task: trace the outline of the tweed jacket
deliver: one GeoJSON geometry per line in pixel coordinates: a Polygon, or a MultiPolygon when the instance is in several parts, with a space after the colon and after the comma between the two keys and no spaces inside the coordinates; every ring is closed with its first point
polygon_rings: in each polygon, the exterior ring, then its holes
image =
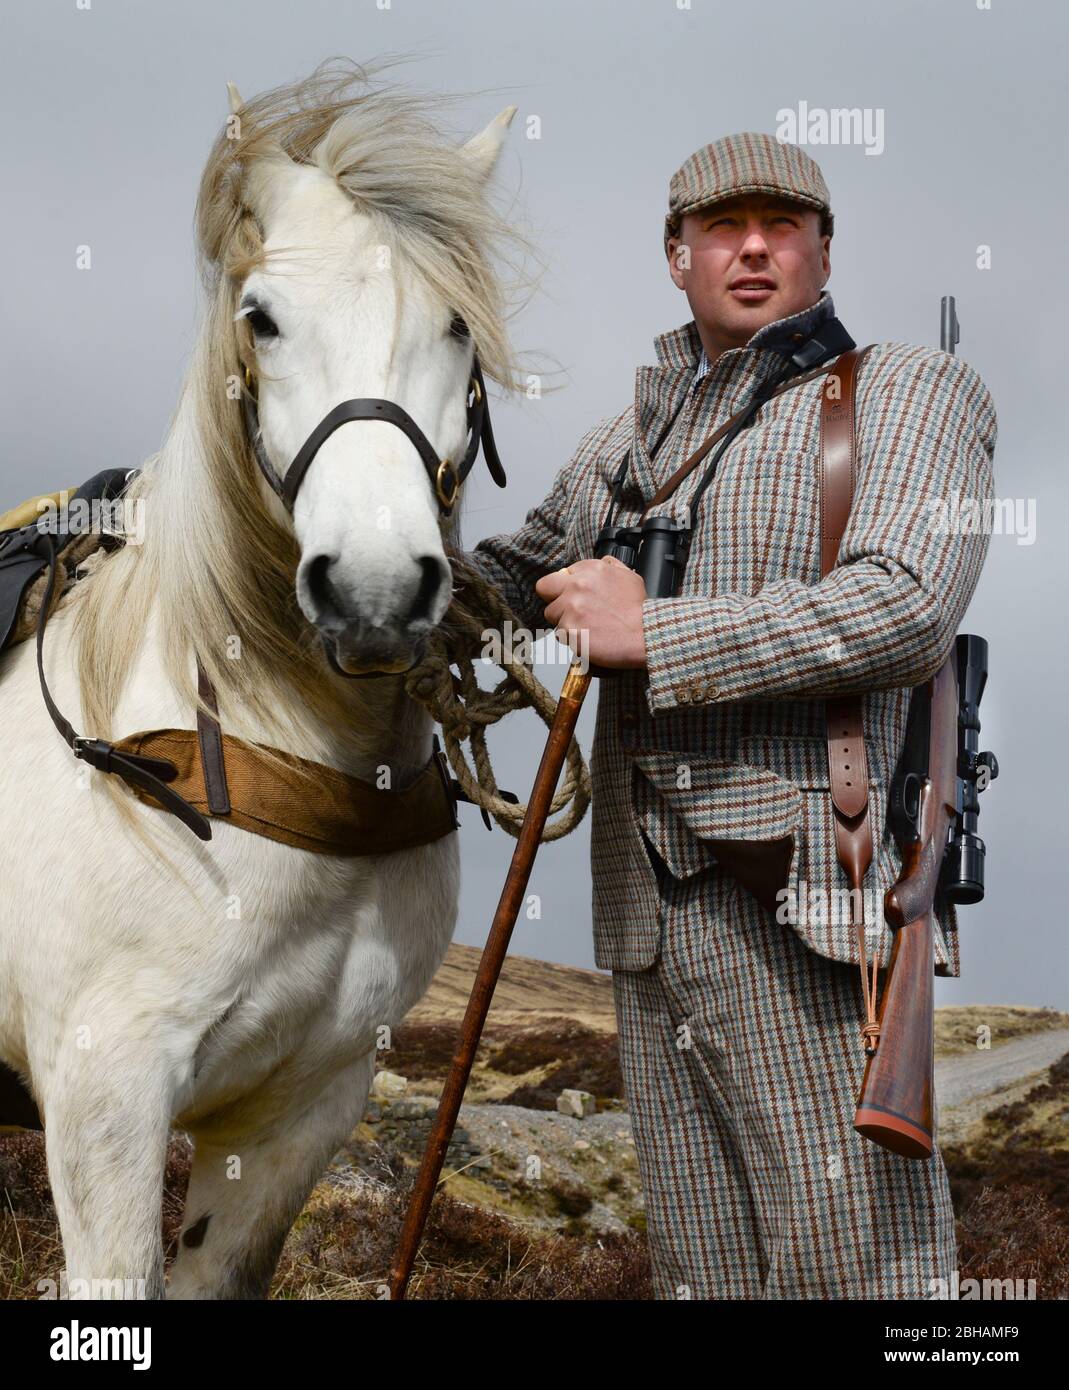
{"type": "MultiPolygon", "coordinates": [[[[951,354],[902,342],[876,343],[862,362],[857,379],[858,471],[853,507],[834,571],[820,579],[819,438],[822,374],[775,397],[729,448],[699,506],[679,594],[642,604],[647,667],[600,675],[592,756],[592,904],[596,964],[604,968],[640,971],[655,960],[661,932],[660,894],[643,835],[678,879],[702,872],[717,861],[710,841],[787,842],[790,856],[776,917],[818,953],[835,961],[858,961],[845,878],[835,853],[826,745],[824,696],[862,692],[875,857],[864,884],[867,950],[887,963],[892,937],[883,915],[883,895],[899,874],[900,858],[886,824],[888,786],[903,742],[910,689],[933,675],[947,656],[979,577],[989,541],[980,528],[961,523],[963,499],[990,499],[997,422],[991,397],[975,370],[951,354]]],[[[762,327],[746,346],[726,351],[695,381],[702,346],[694,321],[655,339],[657,363],[637,369],[633,405],[593,427],[518,532],[483,539],[469,556],[533,631],[547,628],[534,584],[545,572],[591,556],[607,515],[612,478],[627,453],[631,461],[616,523],[634,525],[659,485],[784,362],[781,349],[835,313],[827,292],[811,308],[762,327]]],[[[935,973],[960,973],[954,907],[939,904],[935,934],[935,973]]],[[[700,468],[657,511],[683,520],[700,468]]]]}

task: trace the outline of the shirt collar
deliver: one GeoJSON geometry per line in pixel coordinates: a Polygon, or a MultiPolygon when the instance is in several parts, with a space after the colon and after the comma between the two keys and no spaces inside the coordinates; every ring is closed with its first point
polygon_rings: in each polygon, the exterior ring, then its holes
{"type": "MultiPolygon", "coordinates": [[[[794,314],[769,323],[757,330],[745,346],[726,350],[717,360],[717,365],[737,354],[754,350],[790,350],[811,335],[819,325],[835,315],[833,300],[828,291],[823,291],[815,304],[794,314]]],[[[711,369],[695,323],[692,319],[685,325],[656,337],[654,343],[658,363],[665,366],[689,369],[695,373],[694,380],[699,381],[711,369]]]]}

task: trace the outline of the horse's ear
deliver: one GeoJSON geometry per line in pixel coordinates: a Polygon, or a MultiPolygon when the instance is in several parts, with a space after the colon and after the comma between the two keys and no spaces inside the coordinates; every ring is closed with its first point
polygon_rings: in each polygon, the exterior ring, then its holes
{"type": "MultiPolygon", "coordinates": [[[[292,164],[290,157],[275,139],[261,135],[256,144],[255,153],[249,162],[245,180],[244,195],[246,203],[254,212],[263,229],[267,224],[276,185],[272,176],[277,174],[280,165],[292,164]]],[[[231,116],[238,116],[244,105],[244,101],[234,82],[226,82],[231,116]]]]}
{"type": "Polygon", "coordinates": [[[472,164],[482,179],[487,180],[495,165],[509,126],[517,110],[516,105],[508,106],[478,134],[461,147],[461,152],[472,164]]]}

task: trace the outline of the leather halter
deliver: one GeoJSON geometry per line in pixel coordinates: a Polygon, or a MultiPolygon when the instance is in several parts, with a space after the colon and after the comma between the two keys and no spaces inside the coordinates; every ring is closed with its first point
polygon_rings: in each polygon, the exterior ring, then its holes
{"type": "MultiPolygon", "coordinates": [[[[358,398],[340,403],[317,425],[280,480],[265,453],[260,435],[251,371],[247,366],[243,407],[250,444],[266,480],[291,513],[302,481],[323,442],[345,422],[368,419],[384,420],[400,428],[415,446],[430,478],[441,515],[450,516],[460,490],[482,446],[492,478],[502,488],[507,479],[494,442],[481,366],[474,356],[467,403],[468,444],[459,466],[439,457],[421,429],[400,405],[384,399],[358,398]]],[[[26,527],[20,543],[48,564],[49,572],[36,630],[37,662],[41,691],[51,720],[76,756],[102,772],[117,774],[140,795],[145,793],[181,820],[202,840],[211,840],[211,827],[199,808],[169,784],[179,773],[173,760],[147,755],[121,741],[117,743],[78,734],[53,701],[43,669],[43,635],[56,587],[59,547],[36,527],[26,527]]],[[[210,814],[229,814],[230,809],[217,720],[208,721],[198,710],[199,750],[209,793],[206,808],[210,814]]],[[[455,797],[440,754],[430,760],[444,784],[444,793],[455,808],[455,797]]],[[[202,693],[214,707],[214,695],[198,663],[198,680],[202,693]]],[[[323,643],[332,668],[340,675],[352,675],[341,670],[327,642],[323,643]]]]}
{"type": "Polygon", "coordinates": [[[291,514],[302,482],[323,443],[343,424],[359,420],[379,420],[393,424],[405,434],[416,449],[429,477],[441,514],[450,517],[461,486],[474,464],[481,444],[490,474],[499,487],[505,487],[507,479],[494,442],[482,372],[476,353],[473,361],[466,408],[469,437],[465,453],[459,464],[440,458],[424,433],[408,413],[397,403],[379,398],[356,398],[345,401],[333,408],[313,430],[280,479],[265,453],[259,427],[253,376],[250,367],[245,368],[246,391],[242,398],[248,435],[259,466],[268,483],[291,514]]]}

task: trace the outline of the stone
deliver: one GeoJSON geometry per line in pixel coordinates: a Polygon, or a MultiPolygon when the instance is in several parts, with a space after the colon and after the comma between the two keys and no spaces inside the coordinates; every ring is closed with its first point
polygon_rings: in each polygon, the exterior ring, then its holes
{"type": "Polygon", "coordinates": [[[370,1092],[374,1096],[388,1098],[402,1095],[406,1092],[408,1083],[407,1078],[386,1070],[380,1070],[374,1076],[370,1092]]]}
{"type": "Polygon", "coordinates": [[[564,1089],[557,1098],[556,1107],[557,1111],[563,1114],[580,1118],[597,1113],[595,1097],[588,1092],[572,1089],[564,1089]]]}

